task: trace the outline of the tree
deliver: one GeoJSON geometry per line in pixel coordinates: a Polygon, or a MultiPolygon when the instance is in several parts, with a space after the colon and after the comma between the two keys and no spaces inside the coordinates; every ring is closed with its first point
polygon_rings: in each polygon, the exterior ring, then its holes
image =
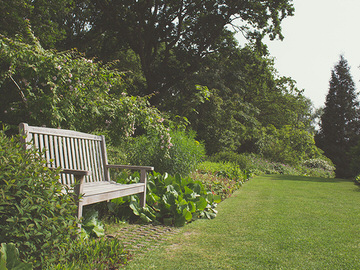
{"type": "Polygon", "coordinates": [[[329,85],[329,91],[326,98],[325,107],[321,117],[320,130],[316,137],[317,144],[324,152],[326,156],[332,160],[336,167],[336,175],[339,177],[351,177],[351,172],[349,167],[350,161],[349,150],[357,143],[359,136],[359,103],[357,99],[357,94],[355,90],[355,86],[350,73],[350,68],[346,59],[342,56],[340,56],[340,60],[335,66],[331,73],[331,77],[329,85]]]}
{"type": "Polygon", "coordinates": [[[59,41],[65,38],[68,27],[71,27],[69,18],[71,18],[72,11],[74,8],[74,0],[55,0],[41,1],[19,0],[14,0],[10,1],[6,0],[0,0],[0,33],[7,37],[13,38],[19,34],[23,39],[27,39],[28,23],[29,21],[33,28],[35,36],[39,38],[42,45],[46,48],[54,48],[59,41]]]}
{"type": "Polygon", "coordinates": [[[249,39],[259,39],[268,34],[271,38],[282,37],[280,24],[284,18],[293,14],[294,9],[290,0],[267,1],[255,1],[211,0],[205,1],[195,0],[167,1],[163,0],[155,1],[141,0],[137,1],[129,0],[117,1],[113,0],[103,1],[77,0],[82,3],[81,8],[77,9],[75,24],[82,22],[85,27],[79,32],[74,33],[69,39],[71,48],[75,44],[88,53],[98,56],[103,60],[111,60],[116,59],[116,53],[119,49],[130,48],[139,56],[142,68],[147,84],[144,94],[153,94],[152,103],[156,105],[167,99],[172,97],[171,87],[177,82],[191,75],[199,69],[205,56],[217,51],[224,46],[227,33],[226,26],[230,25],[235,21],[244,23],[238,27],[249,39]],[[81,44],[86,44],[86,48],[81,48],[81,44]]]}

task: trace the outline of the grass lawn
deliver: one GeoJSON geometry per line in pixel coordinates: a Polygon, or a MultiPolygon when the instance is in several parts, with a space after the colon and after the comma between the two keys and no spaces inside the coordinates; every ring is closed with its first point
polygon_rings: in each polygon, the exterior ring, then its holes
{"type": "Polygon", "coordinates": [[[188,225],[181,229],[179,233],[171,237],[156,249],[137,257],[127,265],[125,269],[360,269],[360,188],[350,181],[338,179],[330,179],[284,176],[276,176],[257,177],[248,182],[230,198],[219,204],[217,218],[210,220],[199,220],[188,225]]]}

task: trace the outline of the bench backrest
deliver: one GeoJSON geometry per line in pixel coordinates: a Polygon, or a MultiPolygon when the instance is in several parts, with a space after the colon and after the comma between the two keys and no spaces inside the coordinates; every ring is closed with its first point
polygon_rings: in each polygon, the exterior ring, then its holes
{"type": "MultiPolygon", "coordinates": [[[[44,151],[44,157],[46,160],[49,167],[54,168],[61,167],[62,169],[85,170],[91,171],[91,175],[86,176],[85,182],[109,181],[109,175],[105,166],[107,163],[107,158],[105,140],[104,136],[100,136],[74,131],[61,129],[30,126],[24,122],[19,125],[20,133],[25,136],[24,143],[32,142],[26,146],[28,148],[34,146],[41,151],[44,151]]],[[[62,184],[69,185],[74,183],[74,179],[72,175],[62,175],[60,180],[62,184]]]]}

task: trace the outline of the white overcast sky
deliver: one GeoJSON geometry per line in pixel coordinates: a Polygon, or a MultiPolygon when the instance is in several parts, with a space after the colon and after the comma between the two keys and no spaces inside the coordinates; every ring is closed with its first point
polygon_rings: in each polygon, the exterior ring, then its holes
{"type": "Polygon", "coordinates": [[[275,59],[275,66],[281,76],[288,76],[295,80],[299,89],[305,89],[304,95],[312,100],[313,104],[317,108],[324,105],[326,95],[329,89],[329,82],[331,75],[331,71],[339,59],[342,53],[351,67],[350,72],[356,85],[356,90],[359,91],[360,81],[360,0],[294,0],[295,13],[294,16],[286,18],[282,24],[283,34],[285,37],[283,41],[271,41],[265,42],[268,46],[270,53],[275,59]]]}

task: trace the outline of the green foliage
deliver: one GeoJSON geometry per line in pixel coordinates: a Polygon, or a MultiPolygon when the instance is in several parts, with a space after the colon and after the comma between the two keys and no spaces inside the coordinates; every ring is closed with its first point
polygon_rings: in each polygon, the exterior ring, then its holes
{"type": "Polygon", "coordinates": [[[286,17],[292,15],[294,9],[290,0],[280,0],[276,2],[267,0],[260,5],[251,1],[245,1],[240,4],[233,1],[224,1],[212,0],[207,2],[197,1],[163,1],[149,2],[143,1],[137,2],[125,0],[126,1],[109,1],[101,5],[85,3],[86,8],[80,8],[75,11],[75,16],[81,19],[74,22],[81,25],[82,35],[75,31],[69,41],[80,40],[78,44],[85,50],[104,59],[114,59],[119,50],[124,51],[130,47],[140,58],[143,73],[146,77],[147,87],[144,93],[153,95],[152,103],[158,105],[172,98],[173,94],[186,95],[182,88],[172,89],[179,80],[189,79],[198,69],[204,61],[205,56],[211,52],[215,52],[227,46],[226,34],[226,26],[232,23],[234,18],[240,18],[245,24],[239,27],[246,35],[248,39],[260,41],[262,36],[268,35],[272,38],[282,37],[280,23],[286,17]],[[83,27],[89,23],[93,27],[83,27]]]}
{"type": "Polygon", "coordinates": [[[167,172],[173,175],[178,173],[184,176],[189,174],[193,170],[195,169],[197,164],[202,161],[202,160],[205,155],[205,149],[202,143],[195,140],[195,132],[187,132],[180,130],[170,130],[166,137],[162,136],[157,138],[154,136],[151,137],[146,135],[135,137],[127,148],[128,153],[128,159],[131,164],[154,166],[156,171],[163,173],[167,172]],[[168,148],[166,152],[165,150],[164,144],[168,144],[168,148]]]}
{"type": "Polygon", "coordinates": [[[75,213],[77,208],[76,204],[72,195],[62,191],[62,187],[58,180],[59,179],[58,170],[53,171],[44,166],[46,161],[41,158],[39,153],[34,150],[25,150],[17,137],[14,137],[10,139],[5,136],[3,131],[0,131],[0,223],[0,239],[4,242],[10,243],[11,242],[15,243],[17,248],[21,251],[20,258],[26,262],[30,262],[37,268],[44,264],[44,262],[65,261],[67,258],[66,251],[69,243],[77,230],[75,213]],[[58,255],[63,252],[62,256],[58,255]]]}
{"type": "Polygon", "coordinates": [[[360,185],[360,175],[357,175],[355,178],[355,183],[359,185],[360,185]]]}
{"type": "Polygon", "coordinates": [[[331,160],[326,159],[328,160],[318,158],[314,159],[306,160],[302,164],[309,168],[317,168],[329,171],[335,171],[335,168],[331,161],[331,160]]]}
{"type": "Polygon", "coordinates": [[[19,252],[15,245],[12,243],[1,243],[0,256],[0,269],[3,270],[17,270],[15,269],[22,270],[29,270],[33,269],[31,264],[27,263],[24,263],[19,260],[19,252]]]}
{"type": "Polygon", "coordinates": [[[348,154],[349,155],[351,160],[350,163],[349,169],[350,173],[350,175],[356,176],[356,175],[360,174],[360,140],[355,146],[351,147],[351,148],[348,154]]]}
{"type": "MultiPolygon", "coordinates": [[[[241,159],[247,159],[246,168],[239,167],[239,164],[228,162],[225,160],[229,157],[221,153],[219,156],[215,155],[211,160],[217,160],[217,162],[211,162],[207,161],[198,165],[198,172],[203,173],[207,173],[211,175],[218,175],[217,172],[222,171],[232,172],[236,167],[236,171],[244,170],[243,172],[244,176],[243,181],[255,175],[270,174],[282,174],[289,175],[310,176],[317,177],[332,178],[335,176],[334,169],[335,169],[331,162],[325,156],[320,159],[316,159],[304,161],[302,164],[290,165],[282,163],[269,161],[260,155],[252,154],[241,154],[241,159]],[[223,156],[225,157],[224,162],[218,157],[223,156]]],[[[235,157],[237,156],[231,153],[230,157],[235,157]]],[[[228,172],[222,175],[230,175],[228,172]]]]}
{"type": "Polygon", "coordinates": [[[224,200],[232,195],[233,191],[234,192],[242,186],[243,181],[238,179],[233,179],[229,178],[227,174],[223,174],[224,171],[217,173],[208,172],[202,171],[196,171],[191,173],[190,177],[197,181],[201,181],[205,188],[205,189],[211,191],[215,195],[221,196],[221,200],[224,200]]]}
{"type": "Polygon", "coordinates": [[[123,246],[118,239],[114,238],[105,238],[104,237],[97,239],[79,239],[73,242],[72,243],[69,249],[70,257],[67,262],[61,263],[54,263],[49,265],[43,269],[56,270],[63,270],[106,269],[118,269],[125,264],[126,264],[130,256],[127,251],[125,251],[123,246]]]}
{"type": "Polygon", "coordinates": [[[209,161],[216,162],[227,162],[232,163],[238,165],[241,169],[246,170],[250,165],[250,161],[247,155],[245,154],[239,154],[235,152],[229,151],[227,152],[219,152],[215,154],[209,158],[209,161]]]}
{"type": "Polygon", "coordinates": [[[17,36],[24,40],[28,38],[27,32],[28,28],[27,27],[30,22],[34,27],[34,31],[46,48],[53,47],[58,43],[65,38],[66,31],[68,27],[72,27],[70,18],[72,17],[71,11],[74,6],[74,2],[71,0],[61,0],[53,2],[45,1],[37,1],[17,0],[15,1],[1,1],[0,10],[1,17],[0,20],[0,34],[2,34],[12,38],[17,36]]]}
{"type": "Polygon", "coordinates": [[[207,161],[203,162],[197,166],[198,171],[202,172],[203,173],[210,173],[218,176],[222,176],[236,181],[243,182],[247,180],[250,176],[250,174],[242,168],[240,168],[238,164],[230,162],[225,161],[215,162],[214,162],[207,161]]]}
{"type": "Polygon", "coordinates": [[[32,125],[67,128],[87,132],[99,132],[107,134],[112,144],[117,144],[134,135],[136,129],[140,128],[144,131],[158,137],[162,136],[164,141],[163,148],[168,149],[168,133],[161,120],[162,118],[158,110],[149,106],[147,98],[131,97],[126,94],[125,85],[122,78],[122,74],[100,63],[95,63],[91,60],[85,58],[76,51],[64,52],[56,52],[43,49],[38,41],[34,40],[34,45],[26,44],[0,36],[0,61],[1,65],[0,76],[0,93],[4,98],[0,100],[0,121],[16,127],[19,122],[26,122],[32,125]]]}
{"type": "MultiPolygon", "coordinates": [[[[134,214],[140,218],[144,222],[149,222],[162,223],[167,225],[182,226],[186,223],[199,218],[207,218],[211,219],[216,217],[216,212],[215,208],[217,204],[222,198],[206,191],[204,187],[200,181],[196,181],[189,177],[182,177],[178,174],[171,176],[165,173],[164,175],[155,172],[148,177],[147,194],[147,206],[144,208],[140,207],[137,196],[130,196],[128,201],[123,201],[113,200],[113,203],[128,203],[134,214]]],[[[137,173],[126,181],[137,181],[139,177],[137,173]]],[[[120,209],[112,206],[113,209],[120,209]]]]}
{"type": "Polygon", "coordinates": [[[292,165],[296,165],[299,164],[305,160],[315,158],[321,157],[321,151],[315,146],[314,136],[304,129],[291,126],[285,126],[280,129],[276,129],[275,127],[270,125],[265,129],[263,134],[260,139],[256,143],[257,149],[257,153],[274,162],[280,162],[292,165]]]}
{"type": "Polygon", "coordinates": [[[88,210],[90,211],[85,211],[84,218],[82,224],[82,228],[81,226],[82,231],[81,233],[83,238],[96,237],[101,237],[105,235],[105,231],[104,226],[101,222],[98,217],[99,212],[93,209],[88,210]]]}
{"type": "Polygon", "coordinates": [[[329,90],[327,95],[324,109],[321,117],[320,130],[316,137],[317,145],[323,150],[325,155],[332,160],[336,167],[336,175],[339,177],[353,177],[357,173],[351,171],[351,161],[352,157],[349,153],[352,147],[359,143],[359,103],[353,80],[350,73],[350,68],[346,59],[340,55],[340,59],[332,71],[331,76],[329,90]]]}
{"type": "MultiPolygon", "coordinates": [[[[192,111],[188,103],[183,101],[184,96],[175,96],[168,103],[166,109],[187,117],[191,123],[191,127],[196,131],[200,140],[204,141],[208,154],[212,155],[218,152],[255,152],[257,148],[256,144],[259,140],[263,140],[263,134],[268,126],[273,126],[278,130],[290,126],[305,132],[310,130],[310,118],[311,102],[303,96],[302,92],[296,88],[296,83],[289,78],[283,77],[279,78],[274,67],[274,62],[268,57],[261,55],[257,50],[250,46],[240,48],[231,44],[229,36],[227,47],[208,56],[206,61],[198,73],[184,83],[179,83],[178,88],[189,89],[192,84],[199,83],[207,86],[211,94],[207,101],[197,104],[191,104],[192,111]]],[[[185,97],[189,98],[190,94],[185,97]]]]}

